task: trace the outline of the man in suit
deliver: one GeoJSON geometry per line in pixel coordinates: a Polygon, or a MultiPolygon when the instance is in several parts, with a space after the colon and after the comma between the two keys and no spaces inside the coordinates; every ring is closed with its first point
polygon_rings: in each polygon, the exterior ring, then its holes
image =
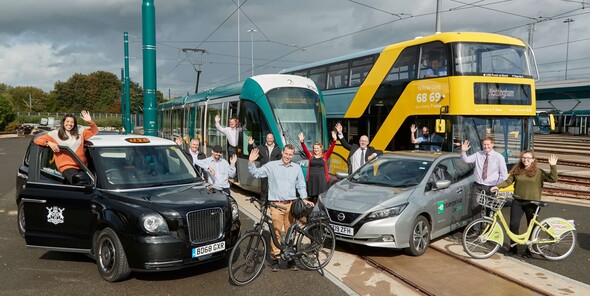
{"type": "MultiPolygon", "coordinates": [[[[279,147],[276,145],[274,135],[269,132],[266,136],[266,142],[256,147],[251,136],[248,140],[249,146],[249,151],[255,148],[258,148],[259,154],[258,160],[262,166],[270,161],[279,160],[282,158],[282,153],[279,147]]],[[[266,177],[260,179],[261,183],[261,199],[266,201],[268,194],[268,180],[266,177]]]]}
{"type": "MultiPolygon", "coordinates": [[[[187,150],[183,150],[187,156],[192,162],[196,169],[199,176],[203,181],[204,179],[204,173],[201,167],[195,165],[195,161],[197,160],[201,160],[206,158],[205,154],[199,151],[200,141],[196,138],[192,139],[189,143],[189,149],[187,150]]],[[[176,137],[175,141],[178,145],[182,147],[183,141],[181,137],[176,137]]]]}
{"type": "Polygon", "coordinates": [[[336,130],[338,134],[338,137],[343,147],[350,152],[347,160],[349,169],[349,174],[353,173],[365,163],[373,159],[382,153],[382,151],[378,150],[371,146],[368,146],[369,142],[369,138],[365,135],[362,135],[359,140],[359,144],[349,144],[345,138],[342,133],[342,126],[339,122],[336,125],[336,130]]]}

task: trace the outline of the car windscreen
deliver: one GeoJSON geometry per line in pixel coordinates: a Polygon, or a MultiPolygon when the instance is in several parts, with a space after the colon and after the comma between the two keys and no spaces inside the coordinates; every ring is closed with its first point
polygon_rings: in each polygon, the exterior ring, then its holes
{"type": "Polygon", "coordinates": [[[104,186],[112,188],[130,188],[149,187],[189,183],[197,181],[197,175],[192,165],[179,147],[173,145],[171,146],[140,146],[118,147],[102,147],[97,149],[99,167],[104,169],[97,172],[98,176],[107,180],[107,182],[103,182],[104,186]]]}
{"type": "Polygon", "coordinates": [[[380,185],[394,187],[408,187],[417,185],[421,182],[433,161],[403,158],[381,158],[369,163],[358,170],[350,177],[350,181],[356,183],[380,185]]]}

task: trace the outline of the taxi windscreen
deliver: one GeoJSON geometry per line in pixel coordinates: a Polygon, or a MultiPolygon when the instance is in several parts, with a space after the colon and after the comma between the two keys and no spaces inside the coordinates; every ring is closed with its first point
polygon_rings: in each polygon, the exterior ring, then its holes
{"type": "Polygon", "coordinates": [[[128,147],[104,147],[98,148],[98,167],[103,169],[96,172],[100,179],[101,177],[107,179],[106,186],[118,188],[132,188],[158,186],[170,184],[170,185],[196,182],[197,175],[188,159],[184,156],[182,150],[175,146],[130,146],[128,147]]]}

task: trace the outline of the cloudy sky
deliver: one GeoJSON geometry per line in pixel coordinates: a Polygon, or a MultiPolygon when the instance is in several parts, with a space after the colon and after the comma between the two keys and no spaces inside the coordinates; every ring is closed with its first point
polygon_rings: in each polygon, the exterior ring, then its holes
{"type": "MultiPolygon", "coordinates": [[[[432,34],[435,29],[436,0],[240,0],[239,29],[238,24],[237,0],[155,0],[157,52],[157,88],[166,95],[177,96],[194,92],[196,74],[195,67],[201,67],[200,90],[245,79],[252,74],[252,47],[255,74],[276,73],[285,68],[374,48],[420,36],[432,34]],[[204,50],[205,54],[182,50],[187,48],[204,50]]],[[[142,85],[142,55],[141,0],[28,0],[10,1],[4,0],[0,12],[0,82],[13,86],[34,86],[50,92],[56,81],[64,81],[76,73],[87,74],[96,71],[109,71],[119,76],[124,63],[123,34],[128,31],[130,44],[130,77],[142,85]]],[[[590,78],[590,38],[587,33],[590,28],[590,0],[442,0],[441,31],[478,31],[498,33],[531,40],[531,24],[535,24],[532,40],[543,81],[565,79],[566,52],[568,46],[568,79],[590,78]],[[567,41],[569,23],[569,47],[567,41]]]]}

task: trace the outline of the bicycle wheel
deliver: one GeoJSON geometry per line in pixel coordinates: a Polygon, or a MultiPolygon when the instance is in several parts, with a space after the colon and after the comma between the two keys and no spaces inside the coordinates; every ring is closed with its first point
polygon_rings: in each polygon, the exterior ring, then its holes
{"type": "Polygon", "coordinates": [[[488,258],[494,254],[501,247],[498,243],[487,239],[491,231],[492,221],[485,219],[478,219],[471,222],[465,229],[462,242],[465,252],[472,257],[478,259],[483,259],[488,258]]]}
{"type": "Polygon", "coordinates": [[[229,266],[229,274],[233,283],[237,285],[244,285],[250,282],[259,275],[263,267],[265,260],[267,249],[266,241],[260,233],[256,232],[248,232],[238,240],[230,255],[229,266]]]}
{"type": "Polygon", "coordinates": [[[328,264],[332,257],[335,249],[336,239],[332,228],[326,222],[312,222],[305,227],[300,235],[298,236],[296,245],[297,251],[303,253],[299,259],[300,263],[306,268],[310,270],[317,270],[323,268],[328,264]]]}
{"type": "MultiPolygon", "coordinates": [[[[531,240],[536,242],[532,248],[545,258],[549,260],[560,260],[565,258],[573,252],[576,242],[576,234],[574,230],[570,230],[566,231],[554,239],[552,236],[540,227],[535,227],[531,236],[531,240]]],[[[550,227],[547,222],[542,222],[542,225],[545,229],[550,227]]]]}

